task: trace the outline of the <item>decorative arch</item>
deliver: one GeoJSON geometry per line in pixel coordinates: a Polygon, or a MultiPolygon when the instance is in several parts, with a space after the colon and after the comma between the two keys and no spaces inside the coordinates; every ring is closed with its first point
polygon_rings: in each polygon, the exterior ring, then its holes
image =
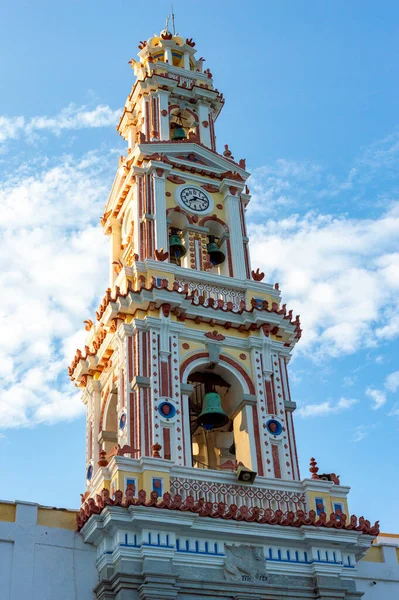
{"type": "Polygon", "coordinates": [[[176,212],[180,213],[185,216],[190,224],[194,223],[193,222],[193,216],[191,215],[183,209],[178,206],[175,207],[167,208],[166,213],[167,218],[168,216],[171,212],[176,212]]]}
{"type": "Polygon", "coordinates": [[[186,108],[185,110],[194,117],[197,122],[198,122],[198,116],[194,111],[189,108],[186,108]]]}
{"type": "MultiPolygon", "coordinates": [[[[219,360],[222,364],[222,366],[228,370],[240,380],[244,390],[246,387],[246,392],[255,396],[255,388],[249,374],[242,366],[242,365],[226,354],[220,354],[219,360]]],[[[209,360],[209,352],[199,352],[190,356],[181,364],[180,373],[181,382],[186,384],[189,375],[193,368],[205,363],[202,359],[206,358],[209,360]],[[193,363],[197,363],[194,366],[193,363]]]]}
{"type": "Polygon", "coordinates": [[[212,215],[208,216],[207,216],[200,220],[199,225],[201,226],[205,226],[205,223],[210,220],[215,221],[222,225],[225,230],[226,233],[229,233],[229,229],[226,223],[222,220],[215,214],[212,215]]]}

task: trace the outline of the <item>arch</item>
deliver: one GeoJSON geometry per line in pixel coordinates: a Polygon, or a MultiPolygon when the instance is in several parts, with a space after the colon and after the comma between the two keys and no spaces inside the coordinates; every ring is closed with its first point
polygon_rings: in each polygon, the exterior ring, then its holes
{"type": "Polygon", "coordinates": [[[177,212],[175,213],[180,213],[185,216],[188,222],[188,223],[192,224],[193,222],[193,216],[191,215],[183,209],[178,206],[174,207],[172,207],[167,209],[166,212],[166,216],[168,217],[170,213],[177,212]]]}
{"type": "Polygon", "coordinates": [[[222,225],[226,233],[228,233],[229,229],[226,223],[222,220],[215,214],[211,215],[209,215],[200,220],[199,225],[201,226],[205,226],[206,222],[210,220],[215,221],[222,225]]]}
{"type": "Polygon", "coordinates": [[[110,392],[105,408],[103,418],[103,430],[117,433],[118,429],[117,398],[117,393],[113,392],[110,392]]]}
{"type": "MultiPolygon", "coordinates": [[[[255,389],[248,372],[232,357],[226,354],[221,354],[216,366],[209,372],[209,354],[205,352],[195,352],[183,361],[180,371],[182,384],[192,381],[194,390],[188,394],[188,401],[182,400],[182,414],[184,426],[187,448],[191,447],[191,458],[194,467],[201,468],[216,469],[223,464],[229,464],[229,461],[240,461],[251,469],[261,463],[260,445],[255,446],[255,438],[259,438],[259,428],[254,427],[254,407],[243,401],[245,395],[255,393],[255,389]],[[229,419],[228,423],[212,431],[205,431],[198,423],[197,418],[201,408],[209,380],[207,376],[212,377],[211,373],[219,378],[214,380],[212,389],[218,394],[222,410],[228,415],[229,419]]],[[[186,454],[187,464],[190,464],[190,454],[186,454]]],[[[259,468],[259,472],[263,473],[263,469],[259,468]]]]}
{"type": "Polygon", "coordinates": [[[198,123],[198,116],[194,111],[189,108],[186,108],[187,112],[191,114],[195,119],[198,123]]]}
{"type": "MultiPolygon", "coordinates": [[[[246,389],[246,393],[255,395],[255,387],[247,371],[236,361],[231,357],[225,354],[221,354],[219,358],[221,363],[222,362],[226,364],[221,365],[236,376],[242,384],[243,390],[246,389]]],[[[209,352],[199,352],[190,356],[181,364],[180,371],[180,378],[182,383],[187,383],[188,376],[193,369],[206,363],[205,358],[209,360],[209,352]]]]}

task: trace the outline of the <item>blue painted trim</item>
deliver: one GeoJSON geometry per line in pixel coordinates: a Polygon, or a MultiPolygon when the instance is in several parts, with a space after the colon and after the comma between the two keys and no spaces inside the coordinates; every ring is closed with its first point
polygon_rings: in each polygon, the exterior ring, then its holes
{"type": "Polygon", "coordinates": [[[204,545],[205,547],[205,551],[201,551],[199,548],[199,542],[197,539],[195,542],[195,549],[190,549],[190,541],[187,539],[183,547],[182,548],[178,539],[176,541],[176,551],[180,553],[194,554],[198,555],[219,556],[224,557],[226,554],[218,552],[217,543],[214,543],[214,550],[209,550],[209,543],[207,540],[204,545]]]}
{"type": "Polygon", "coordinates": [[[160,540],[160,535],[158,532],[157,537],[157,542],[153,542],[151,536],[151,532],[149,532],[148,537],[148,542],[142,542],[141,547],[147,547],[147,546],[151,547],[170,548],[174,548],[174,546],[169,544],[169,540],[168,535],[166,539],[166,544],[162,544],[160,540]]]}
{"type": "Polygon", "coordinates": [[[128,543],[128,534],[125,534],[125,541],[124,543],[120,543],[119,546],[124,547],[129,547],[140,548],[141,546],[137,544],[137,536],[138,535],[134,534],[134,544],[128,543]]]}
{"type": "Polygon", "coordinates": [[[265,558],[266,561],[279,562],[283,563],[298,564],[305,564],[310,565],[315,563],[324,564],[342,565],[345,566],[342,561],[337,561],[336,558],[335,552],[333,552],[334,561],[328,560],[328,554],[326,550],[326,559],[322,559],[319,550],[317,553],[318,559],[308,560],[307,552],[304,552],[304,560],[299,560],[299,552],[295,550],[295,559],[291,558],[290,550],[287,550],[287,558],[283,559],[281,555],[281,550],[277,548],[277,558],[272,556],[272,548],[269,548],[269,556],[265,558]]]}

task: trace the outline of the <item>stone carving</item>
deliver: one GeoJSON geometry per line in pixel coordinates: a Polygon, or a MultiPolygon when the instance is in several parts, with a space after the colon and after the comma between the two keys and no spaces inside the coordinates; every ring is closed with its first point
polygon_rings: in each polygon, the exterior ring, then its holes
{"type": "Polygon", "coordinates": [[[253,582],[266,581],[267,579],[263,550],[261,547],[241,545],[243,546],[233,546],[225,545],[225,550],[226,556],[224,564],[224,571],[226,579],[230,581],[244,581],[253,582]]]}

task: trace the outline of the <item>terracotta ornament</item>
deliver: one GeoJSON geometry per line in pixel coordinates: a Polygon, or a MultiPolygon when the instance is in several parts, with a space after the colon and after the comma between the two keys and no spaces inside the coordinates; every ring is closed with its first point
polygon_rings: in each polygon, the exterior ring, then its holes
{"type": "MultiPolygon", "coordinates": [[[[228,505],[223,502],[211,502],[203,498],[196,500],[191,496],[187,496],[184,500],[178,493],[174,497],[169,493],[164,493],[160,502],[157,491],[152,491],[148,501],[146,491],[140,490],[136,498],[134,496],[135,490],[129,485],[126,490],[124,500],[122,491],[116,490],[114,500],[110,499],[109,491],[105,489],[95,498],[88,498],[83,495],[81,497],[84,502],[76,517],[78,532],[93,515],[99,514],[109,506],[118,506],[123,508],[145,506],[157,509],[165,509],[196,513],[201,517],[221,518],[227,520],[252,522],[293,527],[309,526],[351,530],[357,531],[363,534],[375,536],[379,534],[379,521],[373,525],[363,517],[358,518],[353,514],[347,524],[347,516],[342,513],[332,513],[328,516],[324,511],[317,516],[315,510],[310,510],[307,514],[302,510],[284,512],[279,509],[274,511],[269,508],[264,509],[257,507],[238,506],[234,504],[228,505]]],[[[153,456],[158,457],[161,447],[158,443],[152,446],[153,456]]],[[[228,469],[232,468],[229,463],[228,469]]],[[[236,466],[231,460],[232,465],[236,466]]]]}
{"type": "Polygon", "coordinates": [[[261,273],[259,268],[258,267],[256,271],[252,270],[251,273],[253,280],[257,281],[261,281],[264,279],[265,275],[262,271],[261,273]]]}

